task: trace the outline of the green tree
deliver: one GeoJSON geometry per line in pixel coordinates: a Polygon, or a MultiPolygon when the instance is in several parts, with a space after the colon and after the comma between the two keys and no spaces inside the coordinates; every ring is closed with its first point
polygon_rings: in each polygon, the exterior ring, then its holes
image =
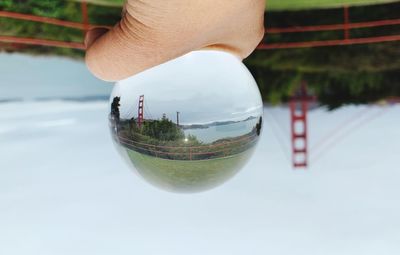
{"type": "Polygon", "coordinates": [[[180,139],[184,139],[184,132],[174,123],[165,116],[163,116],[161,120],[145,121],[142,128],[141,132],[142,134],[158,140],[165,141],[175,141],[180,139]]]}

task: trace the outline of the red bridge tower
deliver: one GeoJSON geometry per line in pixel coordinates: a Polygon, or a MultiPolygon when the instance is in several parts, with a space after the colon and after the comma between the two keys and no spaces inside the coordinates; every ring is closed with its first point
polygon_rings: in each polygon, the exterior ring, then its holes
{"type": "Polygon", "coordinates": [[[307,86],[305,82],[301,83],[301,87],[290,100],[291,125],[291,129],[292,159],[292,163],[294,168],[307,168],[308,164],[308,150],[307,121],[308,103],[315,100],[315,96],[309,96],[307,90],[307,86]]]}

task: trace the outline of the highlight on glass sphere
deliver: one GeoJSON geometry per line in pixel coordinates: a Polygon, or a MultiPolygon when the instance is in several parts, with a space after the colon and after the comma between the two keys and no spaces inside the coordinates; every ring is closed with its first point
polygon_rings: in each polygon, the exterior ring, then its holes
{"type": "Polygon", "coordinates": [[[246,163],[251,156],[259,139],[262,127],[263,106],[259,90],[251,74],[240,60],[232,54],[219,51],[195,51],[145,71],[139,74],[118,82],[115,86],[110,99],[111,109],[109,120],[111,133],[119,152],[140,176],[155,186],[172,192],[197,192],[211,189],[223,183],[235,175],[246,163]]]}

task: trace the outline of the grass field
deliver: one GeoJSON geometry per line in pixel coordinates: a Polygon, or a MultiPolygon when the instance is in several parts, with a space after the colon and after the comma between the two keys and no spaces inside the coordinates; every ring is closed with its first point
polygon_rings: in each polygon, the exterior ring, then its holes
{"type": "Polygon", "coordinates": [[[157,187],[161,187],[164,189],[177,192],[193,192],[205,190],[215,187],[229,179],[236,174],[245,163],[252,153],[253,149],[247,151],[233,156],[223,158],[207,160],[195,160],[191,161],[187,160],[170,160],[153,157],[136,152],[132,150],[126,149],[128,159],[130,160],[142,177],[157,187]]]}
{"type": "MultiPolygon", "coordinates": [[[[287,10],[306,9],[323,8],[327,8],[336,7],[344,5],[363,5],[384,3],[395,2],[398,0],[267,0],[267,10],[287,10]]],[[[124,0],[87,0],[87,2],[95,4],[114,6],[121,6],[124,0]]]]}

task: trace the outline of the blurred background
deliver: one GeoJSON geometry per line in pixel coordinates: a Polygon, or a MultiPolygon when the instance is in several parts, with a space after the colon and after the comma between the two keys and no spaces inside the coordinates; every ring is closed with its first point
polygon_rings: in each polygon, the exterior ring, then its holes
{"type": "Polygon", "coordinates": [[[84,65],[83,36],[93,26],[111,26],[119,20],[123,0],[68,1],[64,0],[0,0],[0,254],[250,254],[396,254],[400,252],[399,186],[400,176],[397,159],[400,152],[400,2],[387,0],[268,0],[265,18],[266,35],[258,48],[245,62],[257,81],[264,101],[264,134],[252,160],[237,176],[219,188],[199,194],[181,195],[161,191],[145,183],[126,166],[113,147],[108,129],[109,97],[113,85],[94,79],[84,65]]]}

